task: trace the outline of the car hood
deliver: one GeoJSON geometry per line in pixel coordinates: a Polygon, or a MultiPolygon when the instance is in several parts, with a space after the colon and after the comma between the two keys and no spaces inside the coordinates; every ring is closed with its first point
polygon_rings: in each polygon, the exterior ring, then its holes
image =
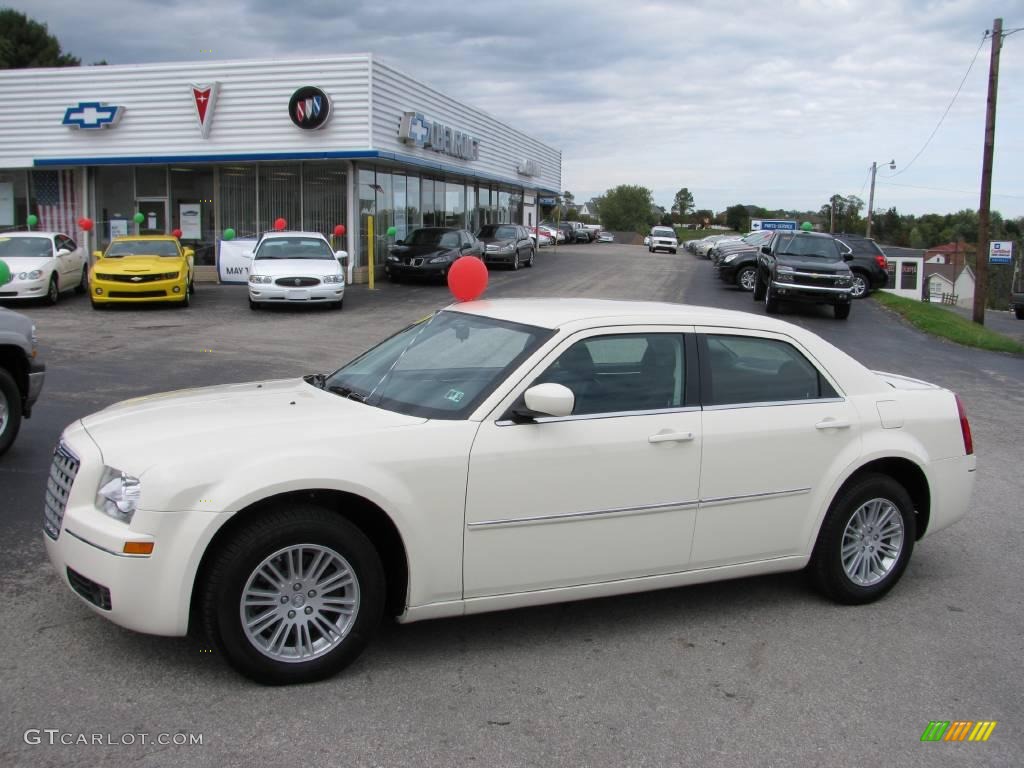
{"type": "Polygon", "coordinates": [[[29,272],[38,269],[43,269],[51,264],[53,257],[9,257],[4,260],[8,266],[12,275],[16,275],[22,272],[29,272]]]}
{"type": "Polygon", "coordinates": [[[144,256],[139,256],[115,257],[104,257],[95,263],[94,268],[96,272],[112,274],[141,274],[162,273],[182,269],[184,258],[180,256],[176,257],[144,256]]]}
{"type": "Polygon", "coordinates": [[[254,259],[250,270],[252,274],[275,276],[317,276],[336,275],[342,270],[337,259],[275,259],[267,258],[265,259],[254,259]]]}
{"type": "Polygon", "coordinates": [[[390,254],[401,257],[408,256],[425,257],[446,254],[453,252],[457,252],[457,249],[441,247],[435,244],[428,244],[424,245],[396,245],[391,248],[390,254]]]}
{"type": "Polygon", "coordinates": [[[486,245],[492,245],[500,247],[506,245],[511,245],[516,241],[508,238],[484,237],[477,238],[486,245]]]}
{"type": "Polygon", "coordinates": [[[426,420],[366,405],[320,389],[300,379],[285,379],[216,386],[156,394],[121,402],[84,418],[82,424],[99,448],[106,464],[137,475],[158,464],[209,457],[209,461],[219,463],[234,455],[250,454],[261,445],[265,450],[287,452],[290,447],[325,441],[337,443],[361,434],[420,423],[426,420]],[[267,435],[273,435],[273,444],[267,444],[267,435]]]}
{"type": "Polygon", "coordinates": [[[813,272],[831,274],[842,274],[851,272],[844,261],[828,261],[820,259],[786,255],[776,255],[777,264],[790,267],[798,271],[813,272]]]}

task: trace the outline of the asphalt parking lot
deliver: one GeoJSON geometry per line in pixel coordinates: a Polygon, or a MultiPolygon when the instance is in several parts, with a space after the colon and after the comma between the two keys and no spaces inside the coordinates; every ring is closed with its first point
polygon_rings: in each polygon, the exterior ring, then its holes
{"type": "MultiPolygon", "coordinates": [[[[0,647],[0,766],[188,765],[429,766],[901,765],[1024,765],[1024,601],[1020,592],[1021,510],[1024,491],[1017,423],[1024,414],[1024,359],[964,348],[924,336],[869,300],[856,303],[848,322],[834,321],[828,309],[788,308],[781,317],[819,333],[869,366],[935,381],[962,394],[970,417],[980,466],[974,509],[966,521],[921,542],[900,585],[881,603],[849,609],[823,601],[792,574],[403,626],[388,624],[355,664],[333,680],[301,688],[260,689],[191,641],[136,635],[97,617],[64,588],[45,559],[41,538],[42,497],[51,449],[65,424],[118,400],[170,389],[333,370],[367,346],[450,301],[445,286],[382,283],[372,292],[362,285],[351,288],[342,313],[319,308],[250,312],[243,287],[200,285],[192,309],[138,308],[94,313],[85,297],[68,297],[55,307],[17,307],[35,319],[49,370],[42,397],[12,450],[0,460],[0,647]],[[69,734],[203,734],[202,746],[29,744],[27,729],[56,729],[69,734]],[[995,720],[999,723],[987,744],[920,743],[930,720],[995,720]]],[[[488,296],[580,296],[676,301],[763,312],[750,297],[712,278],[710,264],[687,254],[650,254],[641,246],[595,244],[542,249],[532,270],[492,272],[488,296]]]]}

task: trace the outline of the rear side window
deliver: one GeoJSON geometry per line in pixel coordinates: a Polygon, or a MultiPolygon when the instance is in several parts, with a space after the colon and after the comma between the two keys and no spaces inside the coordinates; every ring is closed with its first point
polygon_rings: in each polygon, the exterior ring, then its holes
{"type": "Polygon", "coordinates": [[[774,339],[728,335],[705,335],[701,347],[701,356],[706,363],[702,368],[702,403],[706,406],[718,406],[773,402],[801,401],[837,397],[836,391],[805,356],[791,344],[774,339]]]}

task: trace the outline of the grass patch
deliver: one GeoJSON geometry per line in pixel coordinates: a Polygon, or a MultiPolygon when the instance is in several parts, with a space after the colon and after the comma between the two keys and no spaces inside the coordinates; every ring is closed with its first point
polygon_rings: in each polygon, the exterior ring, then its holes
{"type": "Polygon", "coordinates": [[[884,291],[877,291],[871,295],[880,304],[898,313],[916,327],[926,332],[963,345],[994,351],[1018,354],[1024,354],[1024,346],[1011,338],[990,330],[944,308],[898,296],[884,291]]]}

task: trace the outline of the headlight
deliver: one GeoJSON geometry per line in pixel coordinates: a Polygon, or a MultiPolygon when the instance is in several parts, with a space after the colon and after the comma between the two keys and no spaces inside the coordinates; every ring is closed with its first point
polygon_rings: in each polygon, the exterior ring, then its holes
{"type": "Polygon", "coordinates": [[[249,282],[255,284],[268,284],[272,282],[272,278],[268,275],[256,275],[250,274],[249,278],[249,282]]]}
{"type": "Polygon", "coordinates": [[[139,479],[129,475],[123,471],[109,467],[104,467],[95,501],[96,507],[101,511],[116,520],[126,523],[130,523],[137,509],[141,490],[139,479]]]}
{"type": "Polygon", "coordinates": [[[334,275],[329,275],[322,278],[322,282],[325,284],[337,284],[344,283],[344,276],[340,274],[334,275]]]}
{"type": "Polygon", "coordinates": [[[451,253],[439,256],[430,259],[428,263],[443,263],[451,261],[453,257],[451,253]]]}
{"type": "Polygon", "coordinates": [[[392,262],[400,262],[400,258],[398,256],[390,255],[387,257],[387,261],[392,262]]]}
{"type": "Polygon", "coordinates": [[[723,262],[725,263],[729,263],[736,259],[738,255],[739,254],[732,254],[725,257],[724,256],[723,262]]]}
{"type": "Polygon", "coordinates": [[[514,248],[515,243],[507,243],[500,246],[499,252],[511,252],[514,248]]]}
{"type": "Polygon", "coordinates": [[[776,275],[775,279],[779,282],[793,283],[794,279],[794,275],[793,274],[795,270],[791,267],[785,266],[778,266],[776,269],[776,275]]]}
{"type": "Polygon", "coordinates": [[[852,285],[852,276],[839,276],[836,280],[836,285],[840,287],[848,287],[852,285]]]}
{"type": "Polygon", "coordinates": [[[44,274],[42,270],[33,270],[29,272],[22,272],[17,275],[18,278],[22,280],[35,280],[41,278],[44,274]]]}

